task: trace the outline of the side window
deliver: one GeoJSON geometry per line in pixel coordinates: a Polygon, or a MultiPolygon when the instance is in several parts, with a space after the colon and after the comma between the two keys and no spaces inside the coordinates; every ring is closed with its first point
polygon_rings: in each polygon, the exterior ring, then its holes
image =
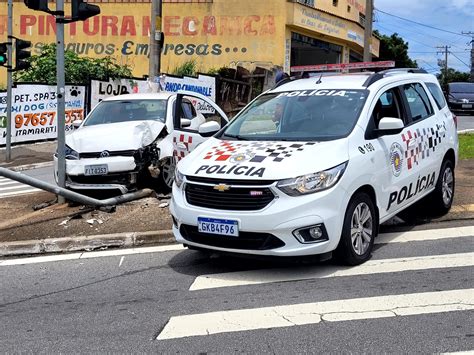
{"type": "Polygon", "coordinates": [[[182,105],[182,109],[184,117],[185,118],[190,119],[192,119],[197,116],[196,111],[192,103],[187,100],[183,100],[182,105]]]}
{"type": "Polygon", "coordinates": [[[412,120],[417,121],[428,117],[433,114],[433,108],[431,104],[427,94],[420,83],[414,83],[412,84],[407,84],[403,86],[403,93],[407,101],[411,114],[412,120]]]}
{"type": "Polygon", "coordinates": [[[384,117],[390,117],[404,119],[400,102],[399,97],[397,94],[397,90],[394,88],[383,93],[379,98],[376,104],[372,113],[372,117],[376,128],[378,128],[379,121],[384,117]]]}
{"type": "Polygon", "coordinates": [[[425,83],[427,86],[435,101],[437,105],[440,110],[446,106],[446,101],[442,92],[440,88],[434,83],[425,83]]]}

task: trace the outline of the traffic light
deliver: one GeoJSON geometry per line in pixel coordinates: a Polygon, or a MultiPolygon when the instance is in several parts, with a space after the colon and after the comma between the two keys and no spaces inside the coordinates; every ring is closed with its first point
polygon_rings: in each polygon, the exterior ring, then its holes
{"type": "Polygon", "coordinates": [[[0,43],[0,66],[6,66],[8,65],[7,48],[7,43],[0,43]]]}
{"type": "Polygon", "coordinates": [[[83,2],[83,0],[72,0],[72,5],[71,3],[72,11],[71,17],[73,21],[77,21],[78,20],[83,21],[90,17],[100,14],[100,7],[96,5],[90,4],[83,2]]]}
{"type": "Polygon", "coordinates": [[[35,10],[41,11],[48,12],[50,11],[48,7],[48,0],[24,0],[25,5],[29,8],[35,10]]]}
{"type": "Polygon", "coordinates": [[[28,50],[31,46],[31,42],[26,40],[16,39],[15,44],[15,66],[14,71],[27,69],[30,67],[30,63],[26,60],[24,59],[27,59],[31,57],[31,52],[28,50]]]}

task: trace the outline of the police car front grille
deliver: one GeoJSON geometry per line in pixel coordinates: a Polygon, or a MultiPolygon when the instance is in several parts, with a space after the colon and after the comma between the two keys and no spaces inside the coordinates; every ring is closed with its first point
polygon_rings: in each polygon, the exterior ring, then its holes
{"type": "Polygon", "coordinates": [[[237,187],[231,186],[227,191],[219,191],[215,189],[215,185],[203,185],[187,183],[185,189],[186,199],[189,204],[200,207],[222,210],[245,211],[260,210],[267,206],[275,197],[271,190],[267,187],[237,187]]]}
{"type": "Polygon", "coordinates": [[[256,186],[267,186],[272,184],[276,181],[272,180],[255,180],[233,179],[220,179],[203,177],[193,176],[186,176],[187,180],[194,182],[210,184],[215,184],[224,183],[230,185],[256,186]]]}
{"type": "Polygon", "coordinates": [[[184,239],[188,241],[210,246],[212,246],[232,249],[255,250],[266,250],[278,248],[283,246],[286,244],[274,235],[267,233],[240,232],[238,237],[203,233],[199,232],[196,226],[182,224],[180,228],[180,232],[184,239]]]}

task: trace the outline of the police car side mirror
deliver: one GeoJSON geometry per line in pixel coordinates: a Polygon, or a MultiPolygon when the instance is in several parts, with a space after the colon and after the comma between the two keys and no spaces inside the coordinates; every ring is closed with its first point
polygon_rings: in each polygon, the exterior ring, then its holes
{"type": "Polygon", "coordinates": [[[201,136],[207,137],[211,136],[220,130],[221,127],[220,127],[219,123],[218,123],[214,121],[208,121],[210,122],[206,122],[200,125],[198,131],[201,136]]]}
{"type": "Polygon", "coordinates": [[[401,119],[397,118],[389,117],[383,117],[379,122],[378,128],[373,131],[378,135],[376,136],[391,135],[400,133],[403,129],[404,127],[404,123],[401,119]]]}
{"type": "Polygon", "coordinates": [[[191,126],[191,120],[186,118],[181,118],[180,123],[181,121],[181,128],[185,128],[191,126]]]}
{"type": "Polygon", "coordinates": [[[72,125],[74,128],[75,129],[79,128],[83,121],[81,120],[76,120],[72,122],[72,125]]]}

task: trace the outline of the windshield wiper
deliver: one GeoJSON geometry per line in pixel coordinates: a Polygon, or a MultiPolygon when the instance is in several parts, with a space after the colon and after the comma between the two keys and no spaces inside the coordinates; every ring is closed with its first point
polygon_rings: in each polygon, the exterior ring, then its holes
{"type": "Polygon", "coordinates": [[[244,137],[240,135],[235,135],[224,133],[223,136],[226,137],[234,138],[238,140],[249,140],[249,138],[244,137]]]}

